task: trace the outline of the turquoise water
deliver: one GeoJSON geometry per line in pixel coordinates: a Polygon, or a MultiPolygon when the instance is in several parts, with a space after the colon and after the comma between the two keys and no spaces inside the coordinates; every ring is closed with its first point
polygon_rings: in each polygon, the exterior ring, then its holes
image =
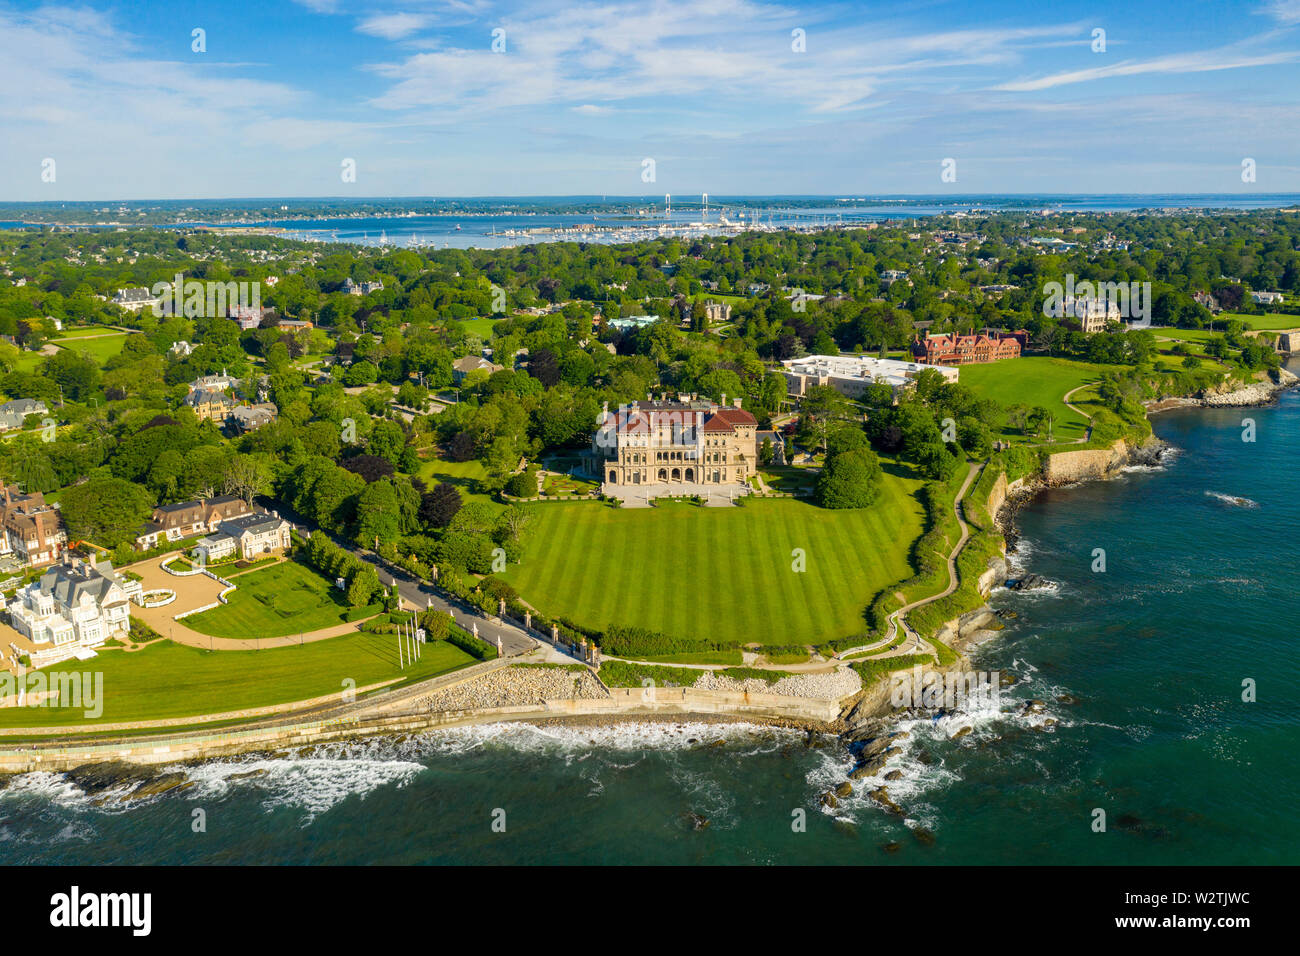
{"type": "Polygon", "coordinates": [[[853,764],[835,741],[809,748],[802,734],[759,728],[685,723],[582,728],[489,727],[323,748],[302,759],[247,758],[207,763],[190,771],[194,786],[129,809],[82,794],[56,774],[18,777],[0,794],[0,838],[6,863],[1072,863],[1251,864],[1300,862],[1295,806],[1300,795],[1300,663],[1297,653],[1300,498],[1300,393],[1292,392],[1273,408],[1179,411],[1156,416],[1156,431],[1180,450],[1168,466],[1045,494],[1019,513],[1022,565],[1059,585],[1042,593],[997,592],[992,603],[1019,615],[1001,636],[978,653],[977,667],[1019,675],[1010,697],[1045,699],[1046,713],[1025,718],[996,709],[898,725],[910,733],[887,769],[903,772],[888,788],[907,818],[891,818],[855,793],[832,814],[819,808],[818,795],[843,780],[853,764]],[[1258,702],[1242,703],[1242,680],[1256,681],[1258,702]],[[1255,420],[1256,442],[1241,441],[1243,417],[1255,420]],[[1107,833],[1091,832],[1096,808],[1107,812],[1107,833]],[[205,811],[207,833],[192,832],[193,810],[205,811]],[[1093,572],[1095,548],[1106,550],[1106,571],[1093,572]],[[496,810],[504,811],[505,833],[492,829],[496,810]],[[791,828],[801,810],[807,831],[791,828]]]}

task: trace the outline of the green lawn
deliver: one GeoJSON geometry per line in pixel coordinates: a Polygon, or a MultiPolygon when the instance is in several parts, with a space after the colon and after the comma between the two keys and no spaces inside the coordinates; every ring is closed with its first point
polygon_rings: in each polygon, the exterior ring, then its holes
{"type": "Polygon", "coordinates": [[[913,493],[923,482],[890,465],[880,500],[868,509],[829,511],[796,499],[750,499],[742,506],[716,509],[672,502],[645,509],[615,509],[591,503],[557,503],[540,509],[526,541],[522,562],[501,575],[541,612],[600,629],[616,623],[644,626],[678,636],[776,644],[819,642],[863,631],[863,610],[881,588],[911,576],[908,549],[922,531],[922,510],[913,493]],[[806,570],[800,574],[791,569],[796,547],[805,551],[806,570]]]}
{"type": "Polygon", "coordinates": [[[477,317],[472,319],[459,320],[469,334],[474,335],[487,343],[491,338],[495,324],[500,320],[489,317],[477,317]]]}
{"type": "Polygon", "coordinates": [[[120,353],[126,340],[126,333],[120,334],[109,334],[98,337],[61,337],[50,340],[56,346],[79,353],[88,352],[101,367],[111,358],[120,353]]]}
{"type": "Polygon", "coordinates": [[[343,593],[319,575],[297,562],[288,561],[269,567],[255,570],[236,578],[237,589],[228,596],[228,604],[183,619],[184,624],[199,632],[220,637],[247,639],[302,634],[346,623],[344,614],[348,609],[343,593]]]}
{"type": "Polygon", "coordinates": [[[69,327],[65,326],[58,334],[55,340],[93,336],[120,334],[126,334],[122,330],[106,326],[81,326],[69,327]]]}
{"type": "Polygon", "coordinates": [[[359,633],[302,645],[256,651],[208,651],[160,640],[140,651],[105,650],[87,662],[71,660],[45,669],[54,673],[87,672],[103,674],[103,713],[96,719],[85,719],[83,710],[64,707],[0,707],[0,725],[7,728],[109,723],[197,716],[306,700],[342,692],[348,679],[357,688],[391,679],[420,680],[475,663],[469,655],[444,641],[425,645],[419,662],[399,670],[397,641],[393,636],[359,633]]]}
{"type": "MultiPolygon", "coordinates": [[[[1285,314],[1277,313],[1258,315],[1239,314],[1224,312],[1215,317],[1215,325],[1222,332],[1223,323],[1229,319],[1236,319],[1242,321],[1248,329],[1263,330],[1292,329],[1300,328],[1300,316],[1292,314],[1285,314]]],[[[1287,303],[1294,304],[1294,297],[1287,303]]]]}
{"type": "MultiPolygon", "coordinates": [[[[959,380],[982,397],[992,398],[1005,407],[1017,403],[1048,408],[1055,416],[1053,432],[1057,441],[1072,441],[1085,437],[1087,420],[1066,407],[1062,401],[1063,396],[1077,386],[1098,381],[1101,375],[1113,367],[1066,359],[1041,356],[1025,356],[991,363],[961,366],[959,380]]],[[[1023,436],[1016,430],[1008,428],[1001,434],[1004,439],[1023,441],[1023,436]]]]}
{"type": "Polygon", "coordinates": [[[464,462],[458,462],[440,457],[432,457],[421,464],[417,474],[431,487],[435,484],[446,482],[458,487],[465,502],[471,500],[494,503],[490,495],[483,494],[478,491],[478,482],[486,477],[486,472],[481,462],[476,459],[464,462]]]}

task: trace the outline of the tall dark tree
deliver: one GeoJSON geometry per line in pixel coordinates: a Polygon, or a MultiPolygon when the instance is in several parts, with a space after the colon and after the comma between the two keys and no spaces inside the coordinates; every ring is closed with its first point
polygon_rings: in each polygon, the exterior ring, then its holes
{"type": "Polygon", "coordinates": [[[461,508],[463,503],[458,489],[454,485],[444,482],[437,485],[422,496],[419,512],[420,519],[430,526],[439,528],[447,527],[461,508]]]}

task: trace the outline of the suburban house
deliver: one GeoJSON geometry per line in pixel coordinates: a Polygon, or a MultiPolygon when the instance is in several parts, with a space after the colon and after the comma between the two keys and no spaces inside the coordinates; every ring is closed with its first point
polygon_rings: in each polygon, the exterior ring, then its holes
{"type": "Polygon", "coordinates": [[[177,341],[171,345],[168,351],[172,355],[178,358],[184,358],[189,356],[193,351],[193,347],[191,343],[187,341],[177,341]]]}
{"type": "Polygon", "coordinates": [[[273,513],[252,513],[221,522],[215,533],[205,537],[195,544],[194,553],[206,562],[213,562],[237,553],[242,558],[246,560],[283,550],[290,546],[291,523],[273,513]]]}
{"type": "Polygon", "coordinates": [[[67,538],[58,509],[45,503],[41,492],[23,494],[16,485],[0,487],[0,557],[9,556],[25,566],[37,566],[55,561],[66,548],[67,538]]]}
{"type": "Polygon", "coordinates": [[[921,363],[861,356],[811,355],[782,362],[788,394],[794,397],[803,397],[811,386],[830,386],[850,398],[859,399],[872,383],[881,382],[889,385],[895,397],[914,385],[916,376],[927,369],[936,369],[947,381],[956,382],[959,374],[958,369],[921,363]]]}
{"type": "Polygon", "coordinates": [[[132,311],[139,311],[145,308],[154,308],[160,305],[163,300],[152,293],[148,288],[141,288],[119,289],[110,301],[114,304],[132,311]]]}
{"type": "Polygon", "coordinates": [[[305,329],[309,330],[315,327],[311,321],[305,320],[281,319],[277,323],[275,327],[282,330],[292,331],[305,329]]]}
{"type": "Polygon", "coordinates": [[[1282,304],[1284,300],[1284,296],[1281,292],[1251,291],[1250,296],[1252,301],[1257,304],[1282,304]]]}
{"type": "Polygon", "coordinates": [[[1103,331],[1109,322],[1120,323],[1123,317],[1119,304],[1108,297],[1083,296],[1085,297],[1067,297],[1057,306],[1048,306],[1044,311],[1053,317],[1076,320],[1082,332],[1089,334],[1103,331]]]}
{"type": "Polygon", "coordinates": [[[224,422],[236,406],[235,401],[224,392],[203,388],[189,392],[183,403],[192,409],[201,421],[207,421],[224,422]]]}
{"type": "Polygon", "coordinates": [[[222,391],[235,387],[238,383],[238,377],[228,374],[224,368],[220,374],[201,376],[189,384],[190,391],[195,391],[204,389],[222,391]]]}
{"type": "Polygon", "coordinates": [[[1218,303],[1214,296],[1207,292],[1202,291],[1198,291],[1192,294],[1193,300],[1206,308],[1214,314],[1222,310],[1218,303]]]}
{"type": "Polygon", "coordinates": [[[452,362],[452,372],[454,381],[459,385],[471,372],[482,369],[491,373],[503,370],[503,367],[479,356],[467,356],[452,362]]]}
{"type": "Polygon", "coordinates": [[[230,413],[229,419],[232,425],[238,432],[243,433],[253,430],[275,421],[278,415],[278,408],[273,403],[260,403],[262,404],[236,406],[230,413]]]}
{"type": "Polygon", "coordinates": [[[611,328],[622,330],[645,327],[660,321],[661,317],[657,315],[641,315],[608,319],[605,324],[611,328]]]}
{"type": "Polygon", "coordinates": [[[773,453],[772,464],[780,466],[787,464],[786,457],[786,441],[779,431],[759,431],[757,437],[757,442],[760,453],[764,443],[769,442],[773,453]]]}
{"type": "Polygon", "coordinates": [[[358,296],[367,295],[376,292],[383,291],[384,287],[383,282],[378,280],[372,281],[367,281],[357,284],[350,277],[345,280],[343,291],[349,294],[358,296]]]}
{"type": "Polygon", "coordinates": [[[709,301],[704,306],[706,317],[709,322],[725,322],[730,321],[732,308],[730,304],[726,303],[717,303],[709,301]]]}
{"type": "Polygon", "coordinates": [[[621,485],[675,484],[742,485],[757,469],[757,422],[753,415],[741,408],[741,399],[735,399],[733,405],[719,404],[690,395],[679,395],[676,401],[665,398],[633,403],[610,414],[606,404],[588,455],[590,466],[604,477],[606,494],[616,494],[621,485]]]}
{"type": "Polygon", "coordinates": [[[11,400],[0,405],[0,431],[13,429],[22,427],[27,416],[32,415],[48,416],[49,410],[43,401],[28,398],[11,400]]]}
{"type": "Polygon", "coordinates": [[[222,521],[255,513],[239,496],[225,495],[216,497],[159,506],[155,508],[149,522],[144,525],[136,540],[136,548],[141,551],[152,549],[164,541],[173,542],[196,535],[214,532],[222,521]]]}
{"type": "Polygon", "coordinates": [[[36,645],[49,645],[32,655],[34,664],[40,666],[75,656],[91,656],[83,652],[102,644],[111,637],[130,633],[129,600],[142,594],[142,583],[122,577],[107,560],[94,564],[79,561],[50,568],[39,579],[17,593],[9,610],[13,628],[36,645]]]}
{"type": "Polygon", "coordinates": [[[908,273],[903,270],[884,270],[881,275],[881,281],[888,285],[892,285],[893,283],[907,278],[908,273]]]}
{"type": "Polygon", "coordinates": [[[928,365],[945,366],[986,363],[1020,356],[1023,348],[1027,343],[1028,333],[1023,330],[1011,333],[987,330],[980,333],[968,335],[950,334],[928,335],[923,339],[916,337],[911,345],[915,362],[928,365]]]}

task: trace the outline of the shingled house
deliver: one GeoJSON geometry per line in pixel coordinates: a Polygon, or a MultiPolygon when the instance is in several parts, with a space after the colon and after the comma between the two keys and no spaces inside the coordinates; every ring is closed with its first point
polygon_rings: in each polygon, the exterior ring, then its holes
{"type": "Polygon", "coordinates": [[[56,561],[66,548],[67,538],[58,510],[45,502],[42,494],[38,492],[27,494],[20,491],[16,485],[0,486],[0,557],[9,556],[26,566],[38,566],[56,561]]]}
{"type": "Polygon", "coordinates": [[[199,499],[156,507],[151,518],[142,529],[136,540],[136,548],[143,551],[151,549],[166,541],[176,541],[197,535],[213,533],[222,521],[255,513],[239,496],[226,495],[205,499],[199,499]]]}

